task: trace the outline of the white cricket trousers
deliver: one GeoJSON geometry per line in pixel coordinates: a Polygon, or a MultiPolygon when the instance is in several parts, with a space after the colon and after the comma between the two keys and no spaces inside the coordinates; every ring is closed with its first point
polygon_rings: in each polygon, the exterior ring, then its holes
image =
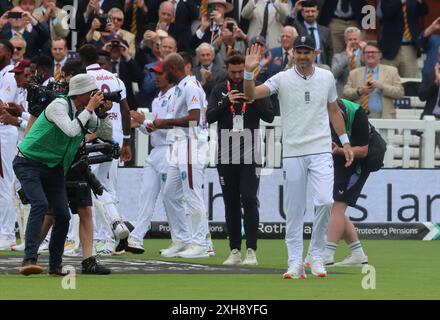
{"type": "Polygon", "coordinates": [[[204,200],[203,184],[204,182],[204,173],[209,157],[209,147],[207,142],[207,138],[204,136],[198,139],[187,137],[178,139],[173,145],[173,152],[163,192],[163,197],[164,205],[169,221],[170,228],[176,237],[172,240],[187,244],[193,243],[200,246],[209,247],[210,241],[208,238],[209,229],[204,200]]]}
{"type": "MultiPolygon", "coordinates": [[[[114,159],[110,162],[106,162],[102,163],[92,166],[92,172],[96,175],[97,179],[101,182],[116,203],[117,197],[116,198],[117,183],[118,161],[114,159]]],[[[112,221],[106,221],[102,215],[106,215],[106,212],[98,213],[96,207],[98,205],[94,196],[92,196],[93,201],[94,231],[94,239],[97,240],[113,241],[113,233],[109,224],[112,221]]],[[[105,206],[101,206],[101,210],[105,210],[105,206]]]]}
{"type": "Polygon", "coordinates": [[[309,253],[314,258],[322,258],[324,250],[329,218],[331,213],[331,208],[333,201],[333,182],[334,178],[333,159],[331,153],[325,153],[321,154],[311,155],[283,159],[283,166],[285,174],[284,183],[286,222],[286,236],[285,240],[288,252],[288,263],[289,269],[303,263],[303,234],[304,216],[306,211],[307,201],[307,187],[309,181],[311,185],[313,193],[313,202],[315,209],[315,213],[313,225],[313,229],[309,253]]]}
{"type": "MultiPolygon", "coordinates": [[[[151,226],[151,222],[158,197],[165,184],[172,150],[171,145],[162,145],[154,148],[146,159],[143,170],[143,175],[141,189],[139,196],[139,211],[138,211],[134,230],[130,234],[130,238],[138,242],[142,242],[145,235],[151,226]]],[[[171,228],[171,236],[173,240],[175,239],[174,230],[171,228]]]]}
{"type": "Polygon", "coordinates": [[[18,131],[16,126],[0,124],[0,238],[7,238],[11,243],[15,243],[15,234],[14,230],[15,228],[16,214],[13,199],[13,187],[14,173],[12,163],[17,151],[17,147],[18,131]]]}

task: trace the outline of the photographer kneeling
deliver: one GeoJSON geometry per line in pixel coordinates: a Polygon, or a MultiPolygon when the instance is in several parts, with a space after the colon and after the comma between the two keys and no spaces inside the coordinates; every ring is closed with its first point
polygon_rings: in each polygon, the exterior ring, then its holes
{"type": "MultiPolygon", "coordinates": [[[[54,100],[38,118],[18,147],[19,151],[13,163],[14,170],[31,204],[31,209],[27,225],[25,243],[25,256],[20,271],[23,275],[38,274],[43,272],[43,268],[37,264],[41,228],[44,216],[48,212],[52,212],[54,221],[49,248],[49,274],[62,274],[62,256],[64,249],[64,244],[69,226],[70,215],[66,191],[65,175],[70,167],[84,138],[84,127],[99,125],[99,121],[94,112],[103,102],[103,93],[97,92],[97,87],[93,77],[85,74],[80,74],[70,79],[68,97],[61,97],[54,100]]],[[[111,128],[111,124],[99,126],[99,129],[111,128]]],[[[101,125],[109,121],[103,120],[101,125]]]]}

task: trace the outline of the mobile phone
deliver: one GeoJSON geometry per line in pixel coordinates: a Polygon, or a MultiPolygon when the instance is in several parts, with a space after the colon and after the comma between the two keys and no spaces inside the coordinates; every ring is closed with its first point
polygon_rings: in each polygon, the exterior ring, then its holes
{"type": "Polygon", "coordinates": [[[233,22],[229,22],[226,24],[226,27],[232,34],[234,29],[234,24],[233,22]]]}
{"type": "Polygon", "coordinates": [[[8,18],[17,19],[21,19],[22,17],[22,12],[9,12],[8,14],[8,18]]]}
{"type": "Polygon", "coordinates": [[[212,3],[208,3],[207,6],[207,12],[208,16],[210,16],[214,10],[214,4],[212,3]]]}

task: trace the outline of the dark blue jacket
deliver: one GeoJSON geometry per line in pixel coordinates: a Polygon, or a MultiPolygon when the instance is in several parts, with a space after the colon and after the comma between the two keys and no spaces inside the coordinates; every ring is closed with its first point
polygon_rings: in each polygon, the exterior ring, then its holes
{"type": "MultiPolygon", "coordinates": [[[[334,17],[334,13],[337,7],[338,0],[326,0],[320,12],[321,12],[318,23],[322,25],[328,27],[329,24],[334,17]]],[[[369,5],[367,0],[349,0],[356,20],[360,26],[363,18],[362,9],[365,5],[369,5]]],[[[390,0],[385,0],[388,1],[390,0]]]]}
{"type": "MultiPolygon", "coordinates": [[[[380,45],[384,59],[392,60],[396,57],[400,49],[404,32],[404,21],[401,0],[387,0],[381,2],[381,9],[383,13],[382,29],[379,38],[379,47],[380,45]]],[[[414,43],[418,48],[416,40],[417,40],[420,34],[419,17],[424,16],[428,14],[428,6],[425,0],[421,4],[416,0],[407,0],[408,22],[410,30],[414,43]]]]}

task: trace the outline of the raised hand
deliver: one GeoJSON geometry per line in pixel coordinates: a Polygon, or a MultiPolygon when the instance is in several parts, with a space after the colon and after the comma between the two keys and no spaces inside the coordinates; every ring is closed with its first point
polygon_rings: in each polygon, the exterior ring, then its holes
{"type": "Polygon", "coordinates": [[[257,44],[255,44],[248,48],[246,52],[245,67],[247,71],[252,72],[258,65],[260,61],[261,51],[261,46],[257,44]]]}

